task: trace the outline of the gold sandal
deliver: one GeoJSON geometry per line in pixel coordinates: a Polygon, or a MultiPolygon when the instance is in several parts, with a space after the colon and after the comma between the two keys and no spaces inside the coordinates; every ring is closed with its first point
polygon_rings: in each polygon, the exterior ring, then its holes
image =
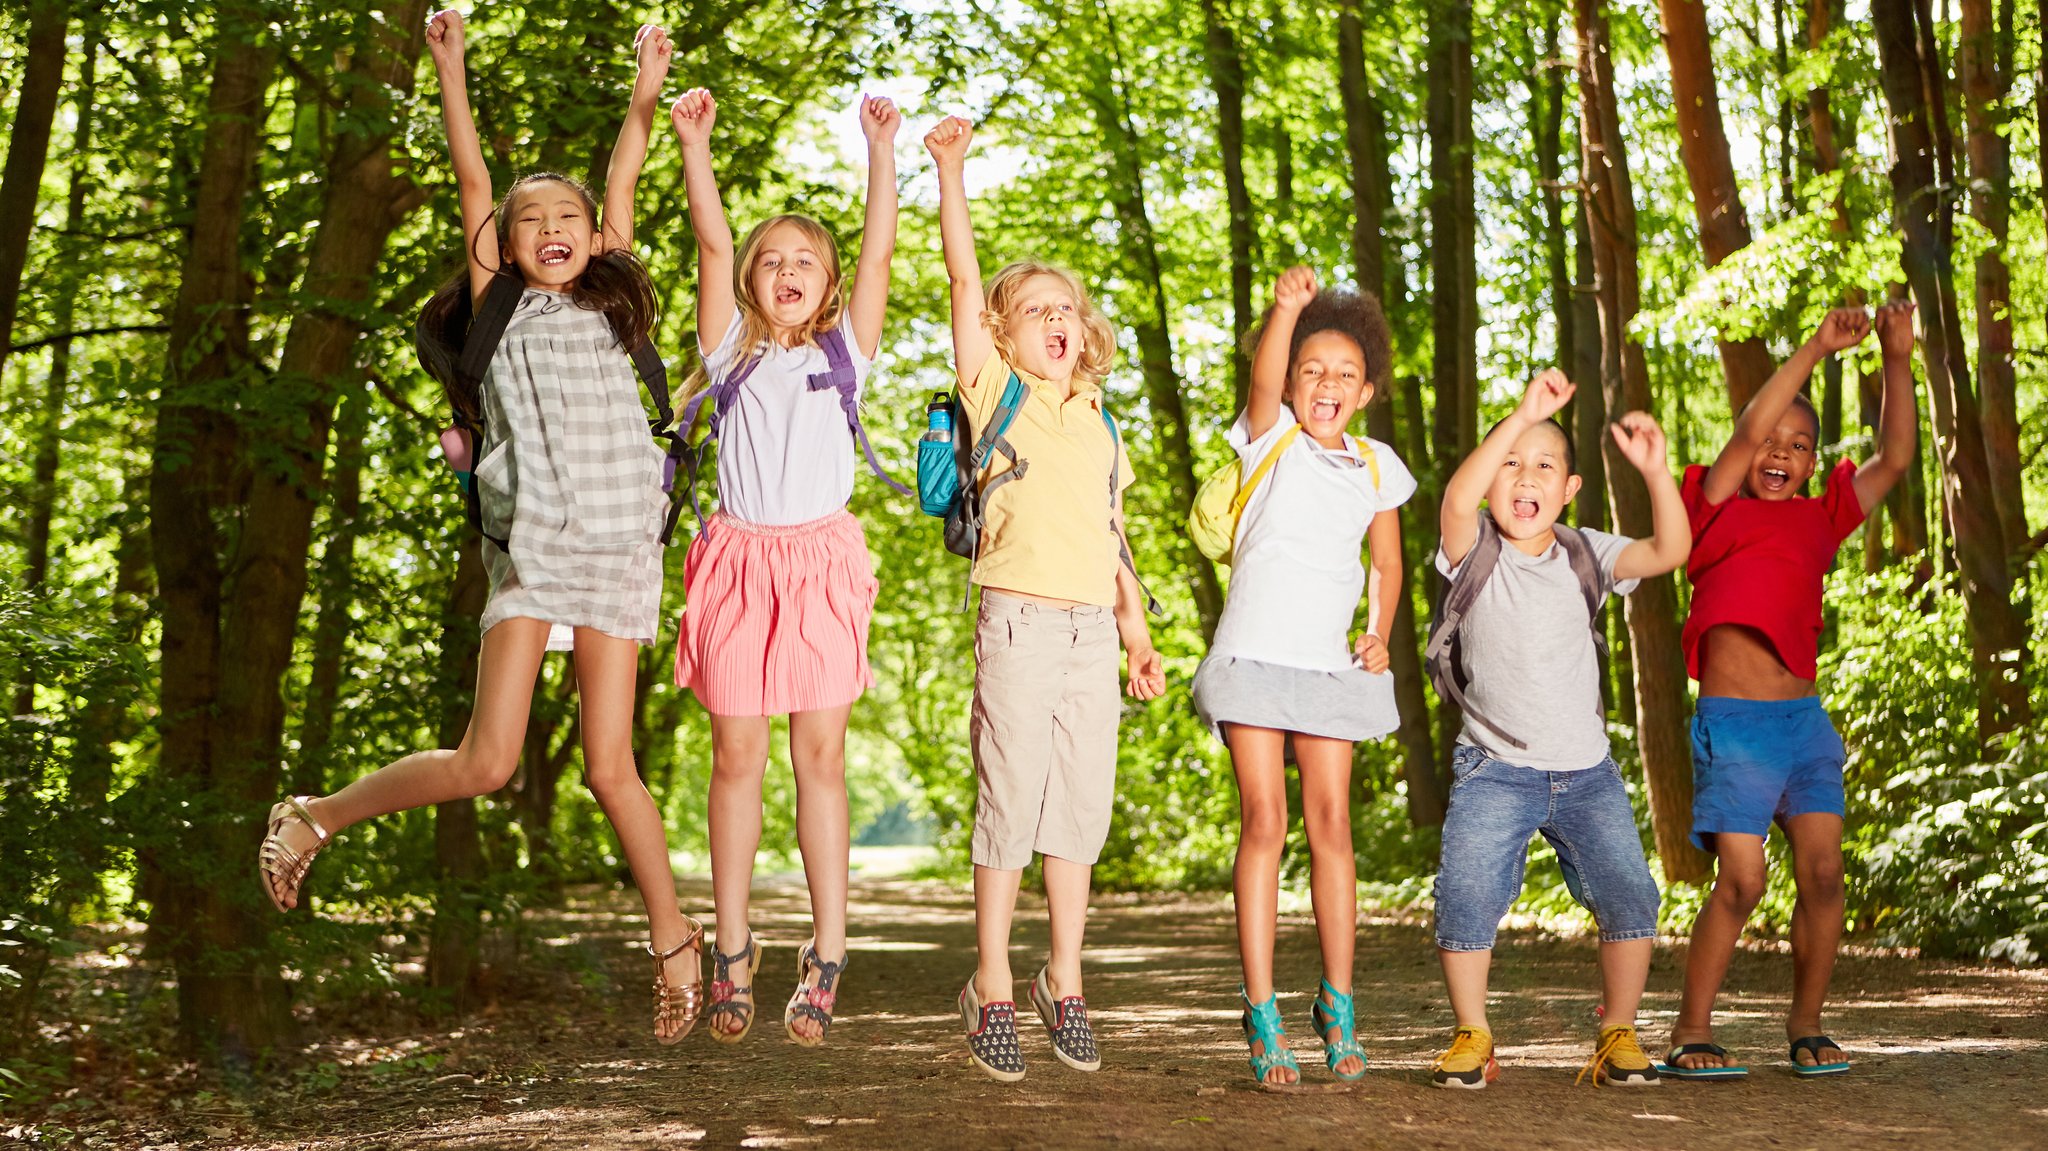
{"type": "Polygon", "coordinates": [[[306,805],[314,796],[293,796],[275,804],[269,813],[267,831],[259,850],[259,866],[266,893],[278,911],[287,913],[295,903],[298,891],[314,858],[330,841],[331,836],[311,815],[306,805]],[[314,832],[317,838],[315,844],[302,854],[286,846],[281,837],[281,832],[287,820],[297,820],[314,832]]]}
{"type": "Polygon", "coordinates": [[[704,984],[702,978],[677,986],[669,983],[665,971],[665,962],[686,950],[697,949],[701,960],[701,943],[704,933],[703,925],[691,917],[683,916],[690,929],[684,940],[666,951],[658,951],[651,942],[644,946],[654,964],[655,1034],[658,1042],[664,1045],[675,1044],[687,1036],[701,1017],[704,1003],[704,984]],[[671,1022],[679,1025],[673,1034],[663,1036],[662,1027],[671,1022]]]}

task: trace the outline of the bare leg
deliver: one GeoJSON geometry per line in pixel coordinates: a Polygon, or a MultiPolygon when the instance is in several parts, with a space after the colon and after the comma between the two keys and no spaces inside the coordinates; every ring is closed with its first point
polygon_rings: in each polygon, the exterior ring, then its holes
{"type": "MultiPolygon", "coordinates": [[[[732,717],[712,715],[713,767],[709,799],[709,835],[718,949],[728,954],[745,947],[752,936],[748,921],[751,880],[762,828],[762,784],[767,762],[770,726],[767,717],[732,717]]],[[[735,1035],[743,1029],[741,1019],[727,1011],[710,1018],[710,1026],[722,1032],[735,1035]]]]}
{"type": "MultiPolygon", "coordinates": [[[[1298,734],[1293,737],[1301,782],[1304,822],[1311,854],[1311,888],[1325,981],[1340,994],[1351,993],[1356,935],[1356,860],[1353,850],[1349,800],[1352,742],[1298,734]]],[[[1363,1060],[1350,1055],[1332,1070],[1339,1075],[1356,1075],[1363,1071],[1363,1060]]],[[[1334,1027],[1324,1037],[1326,1042],[1338,1033],[1334,1027]]]]}
{"type": "Polygon", "coordinates": [[[973,868],[978,961],[976,979],[977,997],[982,1004],[1007,1001],[1014,1002],[1013,979],[1009,961],[1010,932],[1023,870],[1000,869],[978,865],[973,868]]]}
{"type": "MultiPolygon", "coordinates": [[[[1715,834],[1712,845],[1718,857],[1715,886],[1696,919],[1689,947],[1681,1007],[1671,1035],[1672,1045],[1713,1042],[1712,1011],[1745,925],[1765,891],[1767,879],[1763,836],[1726,833],[1715,834]]],[[[1710,1068],[1726,1064],[1705,1053],[1680,1057],[1679,1067],[1710,1068]]]]}
{"type": "MultiPolygon", "coordinates": [[[[1789,818],[1783,825],[1791,847],[1797,895],[1793,915],[1791,936],[1794,971],[1794,994],[1787,1025],[1788,1041],[1822,1033],[1821,1018],[1844,927],[1845,892],[1843,882],[1842,817],[1829,813],[1808,813],[1789,818]]],[[[1805,1065],[1817,1062],[1812,1052],[1801,1052],[1797,1061],[1805,1065]]],[[[1826,1061],[1839,1061],[1842,1056],[1829,1056],[1826,1061]]]]}
{"type": "MultiPolygon", "coordinates": [[[[311,799],[307,806],[313,818],[331,833],[384,814],[493,792],[505,785],[516,769],[527,724],[534,685],[544,653],[550,625],[538,620],[515,618],[497,624],[482,636],[476,697],[468,728],[458,748],[416,752],[365,775],[329,797],[311,799]]],[[[318,842],[313,830],[296,821],[287,822],[279,835],[287,848],[303,853],[318,842]]],[[[296,895],[286,905],[296,906],[296,895]]]]}
{"type": "Polygon", "coordinates": [[[1283,756],[1284,732],[1231,723],[1224,728],[1240,793],[1241,829],[1234,870],[1234,904],[1246,995],[1255,1003],[1263,1003],[1275,993],[1272,976],[1276,931],[1278,877],[1288,823],[1283,756]]]}
{"type": "Polygon", "coordinates": [[[1641,997],[1645,988],[1654,950],[1654,938],[1619,941],[1604,941],[1599,946],[1599,959],[1603,988],[1603,1007],[1602,1028],[1634,1024],[1641,997]]]}
{"type": "MultiPolygon", "coordinates": [[[[662,818],[638,773],[631,743],[639,643],[586,628],[577,628],[574,641],[586,781],[613,827],[648,915],[651,943],[663,953],[684,940],[688,930],[680,911],[662,818]]],[[[700,978],[700,954],[688,949],[667,961],[663,969],[670,984],[679,987],[700,978]]],[[[673,1023],[656,1027],[664,1039],[678,1029],[673,1023]]]]}
{"type": "Polygon", "coordinates": [[[1050,958],[1048,975],[1054,998],[1083,995],[1081,959],[1092,880],[1092,865],[1047,855],[1042,857],[1050,926],[1050,958]]]}
{"type": "MultiPolygon", "coordinates": [[[[850,832],[845,770],[845,740],[851,704],[833,709],[795,713],[790,716],[791,756],[797,788],[797,835],[809,889],[816,951],[821,960],[834,961],[845,955],[850,832]]],[[[807,1017],[798,1017],[791,1026],[801,1035],[813,1038],[822,1034],[822,1025],[807,1017]]]]}
{"type": "Polygon", "coordinates": [[[1492,951],[1454,951],[1439,949],[1439,955],[1457,1027],[1476,1027],[1490,1032],[1486,1014],[1486,1001],[1492,951]]]}

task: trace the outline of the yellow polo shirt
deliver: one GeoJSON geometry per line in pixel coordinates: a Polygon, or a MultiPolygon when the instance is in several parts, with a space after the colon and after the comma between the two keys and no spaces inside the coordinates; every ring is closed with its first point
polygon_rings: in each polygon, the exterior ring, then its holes
{"type": "MultiPolygon", "coordinates": [[[[1076,381],[1071,398],[1061,399],[1058,387],[1007,363],[999,352],[992,351],[976,377],[962,386],[959,394],[976,442],[995,410],[1012,370],[1029,392],[1005,437],[1029,470],[996,490],[984,512],[986,521],[972,578],[978,585],[1108,607],[1115,603],[1119,548],[1113,528],[1109,486],[1113,452],[1121,452],[1117,482],[1126,489],[1134,478],[1128,456],[1115,443],[1102,415],[1103,394],[1099,386],[1076,381]]],[[[1009,466],[1007,458],[996,452],[977,480],[982,483],[1009,466]]]]}

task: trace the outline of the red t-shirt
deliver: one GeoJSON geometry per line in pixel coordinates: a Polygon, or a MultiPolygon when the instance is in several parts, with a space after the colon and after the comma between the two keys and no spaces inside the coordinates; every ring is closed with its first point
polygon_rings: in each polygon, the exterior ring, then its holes
{"type": "Polygon", "coordinates": [[[1824,578],[1842,543],[1862,521],[1865,515],[1853,486],[1857,463],[1846,458],[1828,473],[1821,496],[1772,501],[1733,496],[1718,504],[1707,503],[1703,489],[1708,467],[1692,464],[1684,473],[1680,489],[1694,537],[1686,572],[1695,590],[1681,639],[1690,676],[1700,676],[1699,640],[1712,627],[1730,623],[1755,628],[1768,640],[1787,669],[1804,680],[1816,679],[1824,578]]]}

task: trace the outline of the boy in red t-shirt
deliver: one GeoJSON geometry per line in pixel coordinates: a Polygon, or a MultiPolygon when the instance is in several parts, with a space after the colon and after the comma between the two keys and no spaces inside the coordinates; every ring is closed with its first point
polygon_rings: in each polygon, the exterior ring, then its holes
{"type": "Polygon", "coordinates": [[[1787,1028],[1794,1070],[1805,1076],[1848,1071],[1841,1048],[1821,1032],[1820,1017],[1844,923],[1842,844],[1845,748],[1815,693],[1823,579],[1842,543],[1903,475],[1916,450],[1918,424],[1911,367],[1913,305],[1901,300],[1878,309],[1874,320],[1860,308],[1836,309],[1751,400],[1712,468],[1692,465],[1680,485],[1695,537],[1687,571],[1695,592],[1682,640],[1689,670],[1700,686],[1692,728],[1695,780],[1693,841],[1719,857],[1715,887],[1694,923],[1682,1002],[1667,1060],[1668,1073],[1680,1078],[1736,1078],[1747,1073],[1713,1042],[1712,1010],[1741,932],[1766,887],[1764,840],[1773,821],[1782,828],[1792,851],[1797,898],[1792,929],[1794,992],[1787,1028]],[[1874,323],[1883,355],[1884,393],[1877,451],[1859,466],[1846,458],[1828,473],[1819,498],[1802,494],[1817,465],[1818,418],[1799,390],[1825,356],[1852,347],[1868,335],[1874,323]]]}

